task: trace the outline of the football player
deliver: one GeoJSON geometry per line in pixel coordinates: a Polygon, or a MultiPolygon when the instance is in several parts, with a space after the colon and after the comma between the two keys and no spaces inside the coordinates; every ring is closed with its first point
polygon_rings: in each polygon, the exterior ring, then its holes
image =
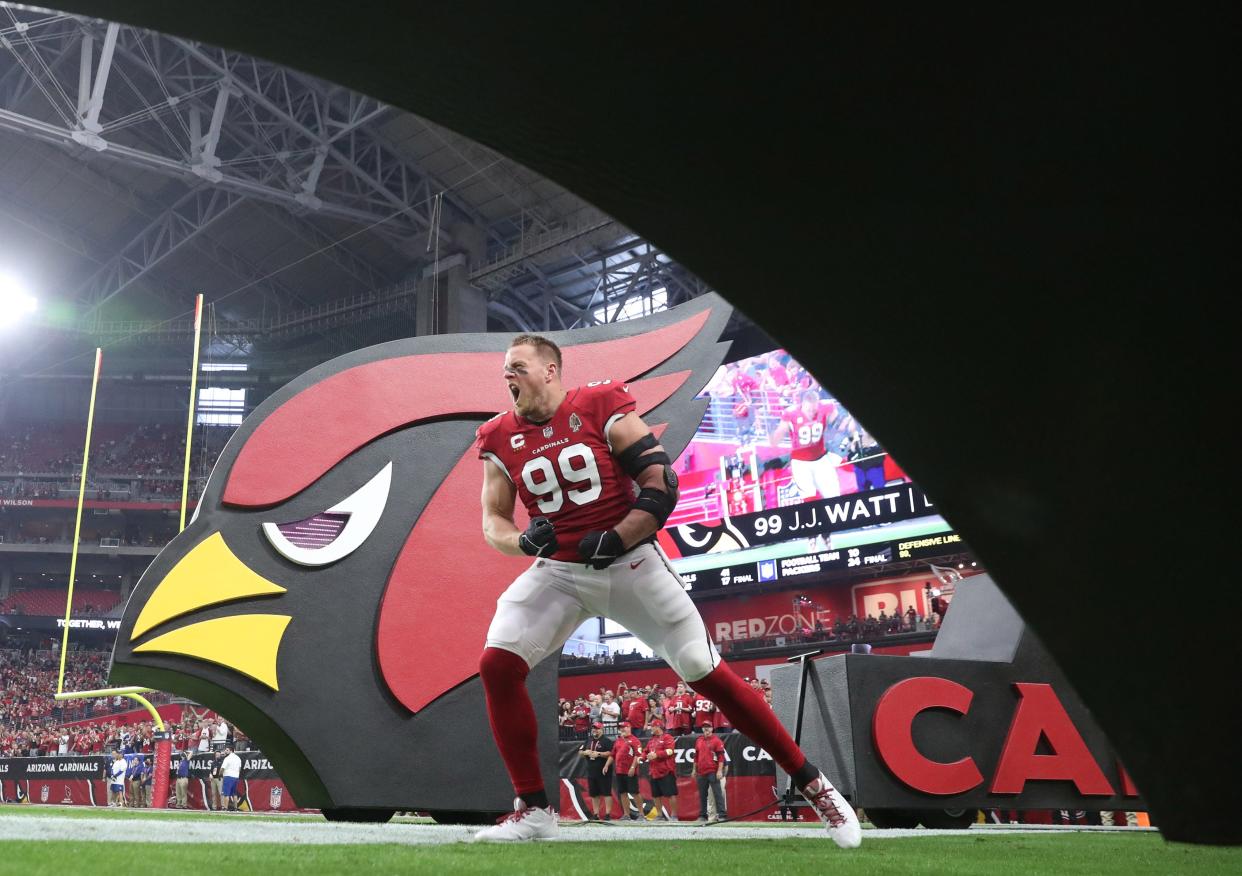
{"type": "Polygon", "coordinates": [[[788,437],[791,442],[791,475],[800,493],[805,500],[813,499],[818,492],[819,498],[836,498],[842,494],[837,470],[845,458],[836,451],[843,439],[837,421],[839,414],[836,404],[821,400],[818,390],[813,388],[802,391],[798,407],[789,409],[782,414],[782,420],[772,432],[770,438],[772,446],[778,446],[788,437]]]}
{"type": "Polygon", "coordinates": [[[562,383],[562,357],[556,344],[537,335],[519,335],[512,340],[504,358],[503,375],[513,400],[513,409],[489,420],[478,430],[477,449],[483,462],[482,529],[488,544],[505,554],[530,556],[533,562],[500,597],[479,665],[493,734],[516,791],[515,811],[500,823],[475,834],[479,840],[508,841],[555,837],[558,822],[544,788],[536,745],[537,721],[525,681],[531,667],[560,649],[571,632],[589,617],[604,616],[621,624],[671,666],[678,675],[728,713],[733,726],[767,750],[809,799],[838,846],[857,847],[862,835],[853,809],[798,747],[761,698],[722,661],[680,579],[654,539],[677,503],[678,484],[671,460],[639,415],[626,385],[605,379],[567,390],[562,383]],[[531,515],[524,531],[513,522],[518,497],[531,515]]]}

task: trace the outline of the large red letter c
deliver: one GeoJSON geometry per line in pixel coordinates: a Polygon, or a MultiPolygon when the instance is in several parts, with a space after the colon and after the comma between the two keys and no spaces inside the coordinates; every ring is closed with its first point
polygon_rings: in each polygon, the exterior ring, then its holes
{"type": "Polygon", "coordinates": [[[966,792],[982,783],[983,777],[972,758],[968,756],[951,763],[943,763],[928,759],[916,748],[912,736],[913,720],[921,711],[933,708],[949,709],[961,715],[967,714],[974,693],[959,683],[936,677],[912,677],[894,684],[880,697],[873,715],[873,740],[881,760],[897,779],[913,789],[929,794],[947,796],[966,792]]]}

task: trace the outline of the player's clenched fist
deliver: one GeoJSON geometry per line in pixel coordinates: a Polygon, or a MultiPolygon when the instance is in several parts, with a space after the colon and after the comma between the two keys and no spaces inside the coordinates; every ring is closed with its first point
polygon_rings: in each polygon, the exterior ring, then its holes
{"type": "Polygon", "coordinates": [[[558,546],[553,523],[547,517],[533,517],[526,530],[519,536],[518,544],[521,550],[529,556],[549,556],[557,550],[558,546]]]}
{"type": "Polygon", "coordinates": [[[624,545],[620,536],[615,530],[611,529],[605,531],[596,531],[590,532],[580,540],[578,547],[579,555],[588,565],[596,569],[604,569],[613,563],[624,551],[624,545]]]}

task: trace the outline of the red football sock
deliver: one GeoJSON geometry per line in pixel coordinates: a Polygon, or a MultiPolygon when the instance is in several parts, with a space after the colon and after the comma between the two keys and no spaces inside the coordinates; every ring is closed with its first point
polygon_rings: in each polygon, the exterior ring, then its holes
{"type": "Polygon", "coordinates": [[[544,790],[537,749],[537,722],[533,705],[525,684],[530,669],[523,658],[507,650],[489,647],[483,651],[479,666],[485,693],[489,720],[496,743],[518,796],[537,793],[544,790]]]}
{"type": "Polygon", "coordinates": [[[796,776],[808,760],[761,695],[738,677],[723,661],[718,667],[705,677],[691,683],[693,690],[711,699],[725,714],[731,726],[749,737],[767,751],[786,773],[796,776]]]}

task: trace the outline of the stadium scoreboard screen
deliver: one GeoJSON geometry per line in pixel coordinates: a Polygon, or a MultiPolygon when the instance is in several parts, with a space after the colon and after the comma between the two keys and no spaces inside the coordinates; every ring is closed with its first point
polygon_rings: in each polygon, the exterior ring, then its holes
{"type": "Polygon", "coordinates": [[[694,438],[674,463],[683,487],[677,508],[658,537],[689,589],[697,590],[827,576],[899,562],[963,552],[967,548],[939,515],[932,500],[910,479],[858,421],[783,350],[774,351],[722,365],[700,396],[708,399],[708,408],[694,438]],[[815,478],[807,477],[808,465],[816,468],[815,478]]]}
{"type": "MultiPolygon", "coordinates": [[[[720,555],[719,565],[679,573],[688,591],[696,592],[786,582],[808,582],[813,579],[853,570],[883,567],[894,562],[936,557],[965,551],[966,547],[957,533],[950,532],[928,537],[876,543],[864,546],[825,550],[788,557],[728,562],[729,554],[720,555]]],[[[740,556],[734,553],[735,560],[741,560],[740,556]]]]}

